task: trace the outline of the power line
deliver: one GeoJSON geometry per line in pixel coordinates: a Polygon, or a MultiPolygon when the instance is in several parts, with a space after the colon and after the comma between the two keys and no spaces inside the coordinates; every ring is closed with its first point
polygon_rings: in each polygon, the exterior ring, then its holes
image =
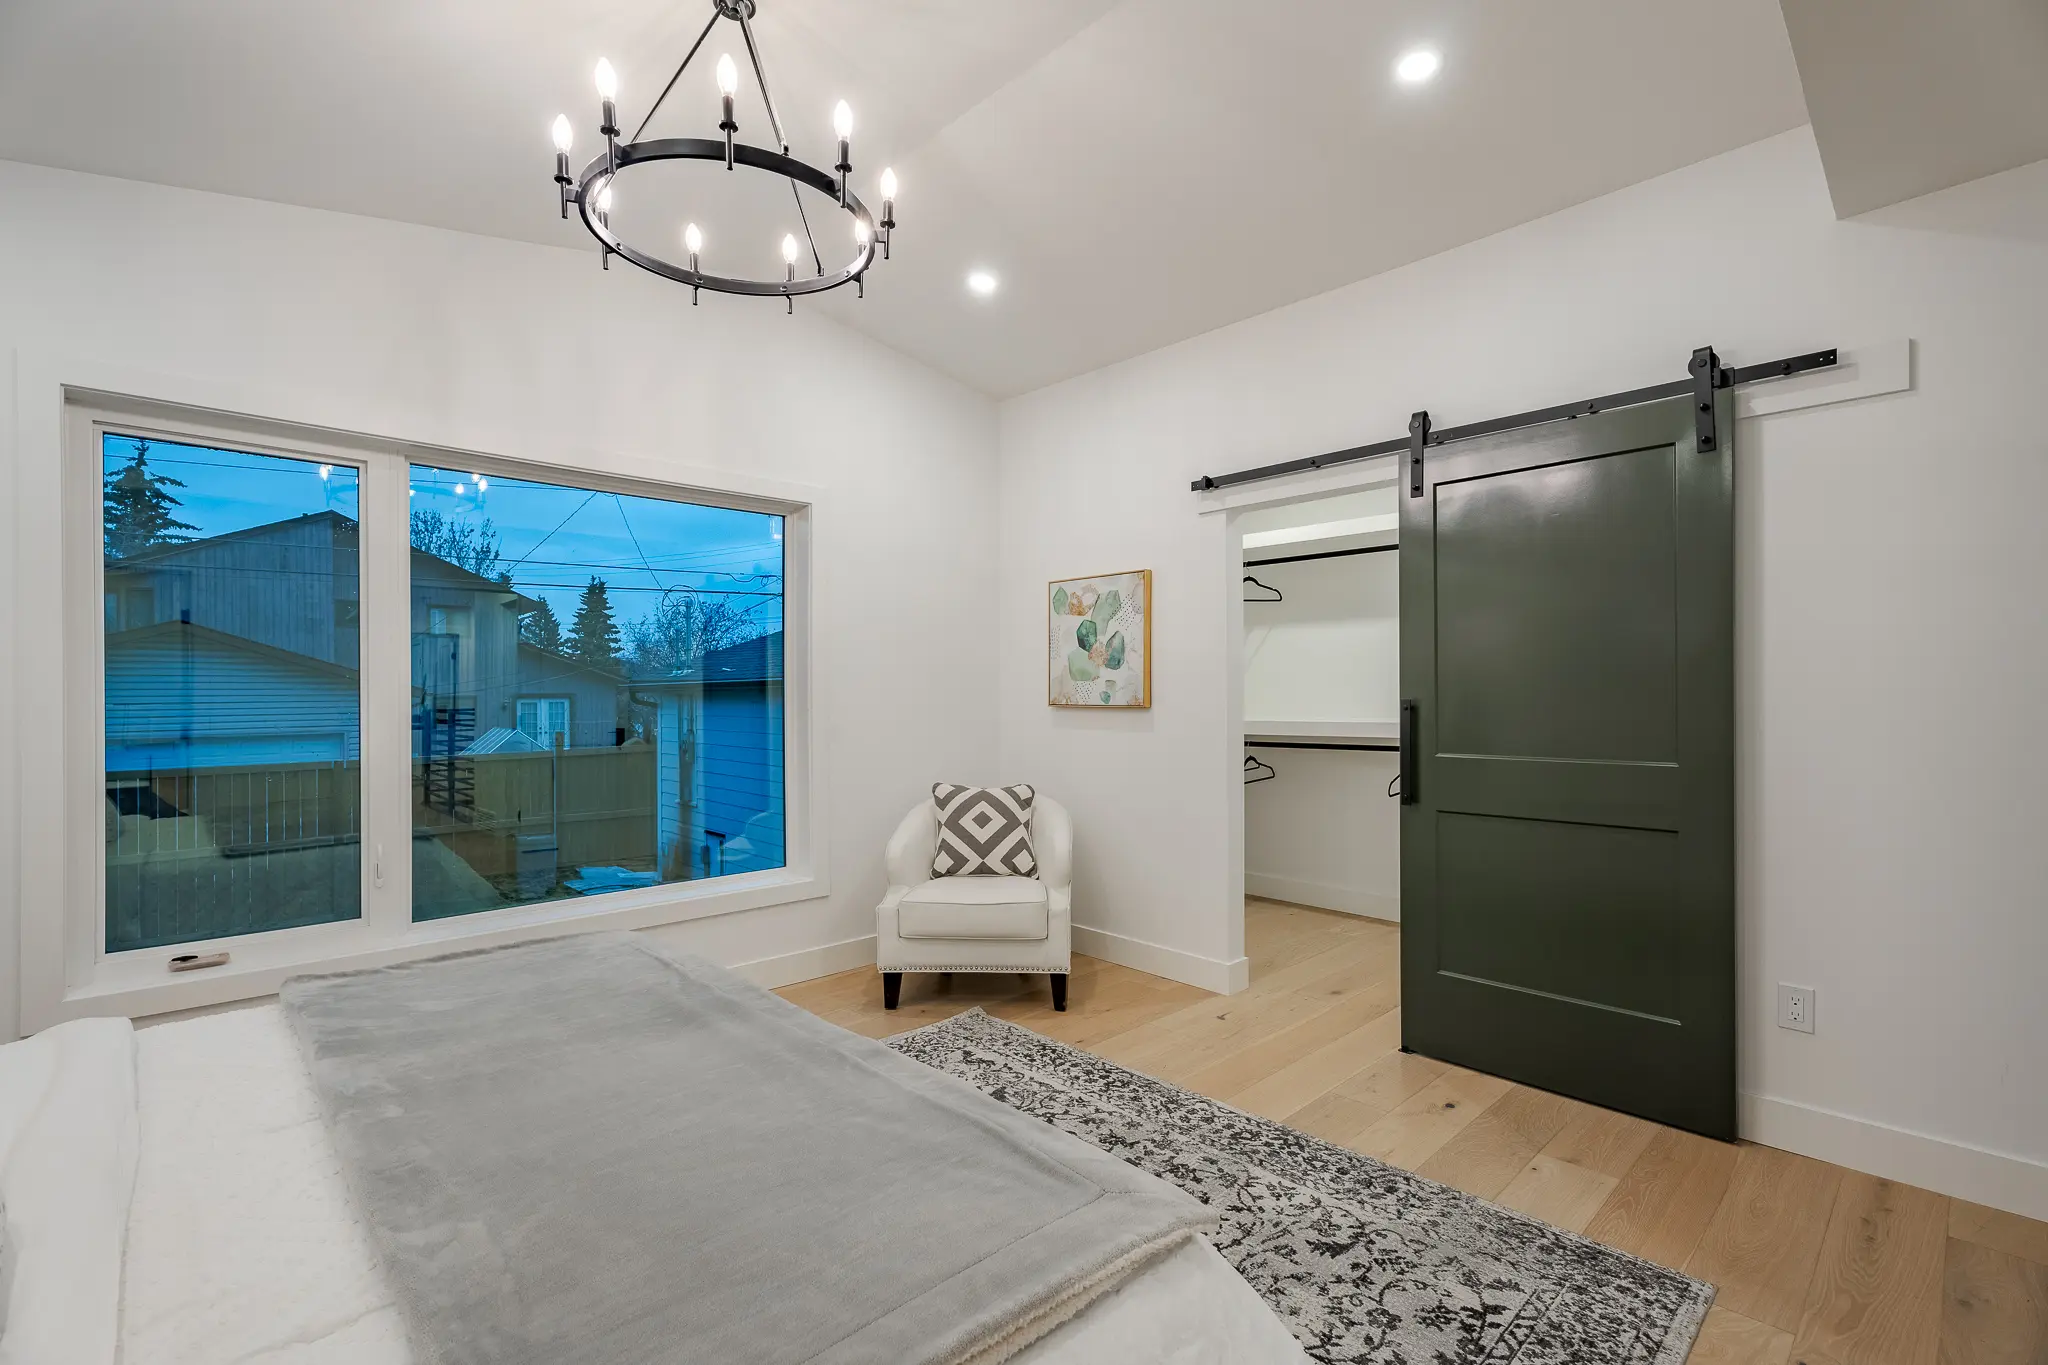
{"type": "MultiPolygon", "coordinates": [[[[528,551],[529,557],[557,533],[592,500],[597,496],[597,491],[591,491],[585,499],[528,551]]],[[[508,569],[524,562],[524,556],[521,560],[514,560],[508,569]]]]}

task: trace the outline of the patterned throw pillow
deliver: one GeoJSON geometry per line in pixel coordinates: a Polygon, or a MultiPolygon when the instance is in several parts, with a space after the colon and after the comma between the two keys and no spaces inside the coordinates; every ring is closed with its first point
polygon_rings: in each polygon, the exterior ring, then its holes
{"type": "Polygon", "coordinates": [[[933,800],[938,822],[938,835],[933,868],[933,876],[1011,876],[1035,878],[1038,871],[1029,833],[1035,792],[1028,784],[986,789],[940,782],[933,787],[933,800]]]}

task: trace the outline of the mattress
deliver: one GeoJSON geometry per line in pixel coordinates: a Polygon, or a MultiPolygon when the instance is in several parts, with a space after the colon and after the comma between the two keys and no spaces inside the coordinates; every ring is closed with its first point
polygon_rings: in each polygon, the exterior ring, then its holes
{"type": "MultiPolygon", "coordinates": [[[[297,1045],[275,1004],[145,1028],[137,1034],[140,1152],[128,1228],[121,1329],[123,1365],[328,1365],[413,1365],[398,1308],[350,1199],[297,1045]]],[[[1300,1365],[1307,1358],[1267,1306],[1206,1242],[1196,1239],[1154,1261],[1066,1324],[1013,1357],[1017,1365],[1089,1365],[1108,1360],[1145,1365],[1300,1365]]]]}

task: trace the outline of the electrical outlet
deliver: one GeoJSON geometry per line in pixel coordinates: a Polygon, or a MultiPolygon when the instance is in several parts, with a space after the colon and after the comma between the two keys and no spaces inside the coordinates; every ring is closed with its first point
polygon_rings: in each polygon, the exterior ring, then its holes
{"type": "Polygon", "coordinates": [[[1810,987],[1779,983],[1777,998],[1777,1022],[1779,1027],[1810,1034],[1814,1033],[1815,991],[1810,987]]]}

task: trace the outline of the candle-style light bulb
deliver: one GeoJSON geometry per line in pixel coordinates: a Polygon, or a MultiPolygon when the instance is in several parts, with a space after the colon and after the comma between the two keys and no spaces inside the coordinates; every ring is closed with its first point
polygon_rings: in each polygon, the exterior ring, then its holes
{"type": "Polygon", "coordinates": [[[735,136],[737,129],[734,98],[738,87],[738,71],[729,53],[721,56],[717,66],[716,78],[721,95],[721,121],[719,126],[725,137],[725,162],[728,170],[733,169],[735,136]]]}
{"type": "Polygon", "coordinates": [[[701,252],[703,238],[700,230],[694,223],[690,223],[684,229],[683,238],[686,249],[693,258],[701,252]]]}
{"type": "Polygon", "coordinates": [[[854,234],[857,245],[864,248],[868,245],[871,234],[866,220],[854,219],[854,234]]]}
{"type": "Polygon", "coordinates": [[[880,238],[884,260],[890,259],[892,233],[895,225],[894,202],[898,188],[898,181],[893,168],[885,168],[881,174],[879,185],[883,201],[881,218],[879,222],[880,238]]]}
{"type": "Polygon", "coordinates": [[[614,203],[614,190],[608,181],[599,192],[597,199],[597,210],[601,216],[608,217],[614,203]]]}
{"type": "Polygon", "coordinates": [[[607,162],[608,170],[616,170],[616,143],[619,132],[615,99],[618,88],[617,73],[607,59],[600,58],[595,68],[594,79],[601,101],[601,117],[600,130],[606,140],[607,162]]]}
{"type": "Polygon", "coordinates": [[[833,123],[838,142],[838,156],[835,168],[838,173],[838,194],[840,205],[846,207],[848,200],[848,177],[851,171],[850,156],[850,139],[853,123],[850,107],[845,100],[840,100],[834,109],[833,123]]]}
{"type": "Polygon", "coordinates": [[[799,244],[792,234],[786,234],[782,242],[782,254],[787,264],[793,269],[799,254],[799,244]]]}
{"type": "Polygon", "coordinates": [[[557,153],[554,179],[558,185],[558,197],[560,204],[561,216],[566,219],[571,196],[572,179],[570,175],[568,155],[573,143],[573,130],[566,115],[557,115],[551,127],[551,136],[557,153]]]}

